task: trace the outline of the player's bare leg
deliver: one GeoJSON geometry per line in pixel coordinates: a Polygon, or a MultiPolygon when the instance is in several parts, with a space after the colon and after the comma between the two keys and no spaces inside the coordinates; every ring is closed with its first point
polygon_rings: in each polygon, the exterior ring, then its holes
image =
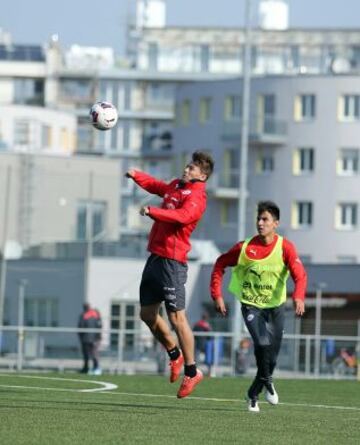
{"type": "Polygon", "coordinates": [[[177,398],[184,398],[191,394],[197,384],[200,383],[203,378],[201,370],[196,368],[194,356],[194,337],[186,317],[184,310],[173,312],[168,310],[168,317],[177,334],[178,339],[184,355],[185,363],[185,375],[177,394],[177,398]]]}
{"type": "Polygon", "coordinates": [[[168,325],[165,321],[159,314],[160,304],[153,304],[155,305],[142,306],[140,312],[140,317],[143,322],[148,326],[155,338],[164,346],[166,350],[170,350],[176,346],[175,340],[171,333],[170,329],[168,325]]]}
{"type": "Polygon", "coordinates": [[[183,352],[185,363],[187,365],[191,365],[195,363],[194,354],[194,338],[193,334],[186,317],[184,309],[176,312],[168,311],[168,317],[177,335],[179,342],[181,348],[183,352]]]}

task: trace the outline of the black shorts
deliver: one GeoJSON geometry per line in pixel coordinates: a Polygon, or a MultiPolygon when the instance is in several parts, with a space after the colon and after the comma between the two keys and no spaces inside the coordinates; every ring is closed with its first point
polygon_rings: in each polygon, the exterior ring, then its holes
{"type": "Polygon", "coordinates": [[[161,257],[155,254],[151,254],[145,265],[140,286],[140,302],[141,306],[146,306],[158,303],[164,301],[167,310],[175,312],[185,309],[185,285],[187,278],[187,273],[188,267],[186,263],[182,263],[178,261],[161,257]]]}

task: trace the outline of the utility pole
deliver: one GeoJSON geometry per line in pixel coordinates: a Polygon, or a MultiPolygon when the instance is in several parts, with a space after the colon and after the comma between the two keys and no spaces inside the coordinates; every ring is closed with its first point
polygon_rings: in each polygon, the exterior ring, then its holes
{"type": "Polygon", "coordinates": [[[89,174],[88,195],[88,199],[86,205],[86,232],[85,236],[86,248],[84,266],[84,294],[85,302],[89,302],[89,287],[90,265],[91,259],[93,255],[93,192],[94,174],[92,170],[89,174]]]}
{"type": "Polygon", "coordinates": [[[315,312],[315,352],[314,373],[317,378],[320,374],[321,366],[321,333],[322,311],[322,293],[324,288],[326,288],[326,283],[321,282],[316,284],[315,312]]]}
{"type": "Polygon", "coordinates": [[[18,304],[18,336],[17,359],[17,370],[20,371],[22,370],[23,357],[24,351],[24,312],[25,292],[25,288],[28,283],[27,279],[22,279],[19,281],[18,304]]]}
{"type": "MultiPolygon", "coordinates": [[[[248,148],[249,130],[250,108],[251,53],[251,30],[252,8],[252,0],[245,0],[245,30],[243,48],[242,85],[242,102],[241,125],[241,142],[239,162],[239,182],[238,205],[238,230],[237,237],[238,241],[244,240],[246,236],[246,217],[247,197],[248,193],[247,188],[248,177],[247,173],[248,165],[248,148]]],[[[235,310],[233,324],[234,344],[235,350],[239,344],[243,328],[243,323],[241,313],[241,305],[236,301],[235,304],[235,310]]]]}
{"type": "MultiPolygon", "coordinates": [[[[6,271],[7,267],[5,250],[8,237],[8,226],[9,214],[10,200],[11,184],[12,168],[10,165],[7,167],[6,178],[6,182],[4,190],[4,197],[5,201],[3,219],[4,223],[3,228],[3,233],[1,251],[1,260],[0,283],[0,326],[3,326],[4,318],[4,305],[5,301],[6,281],[6,271]]],[[[2,333],[0,330],[0,353],[2,344],[1,342],[2,338],[2,333]]]]}

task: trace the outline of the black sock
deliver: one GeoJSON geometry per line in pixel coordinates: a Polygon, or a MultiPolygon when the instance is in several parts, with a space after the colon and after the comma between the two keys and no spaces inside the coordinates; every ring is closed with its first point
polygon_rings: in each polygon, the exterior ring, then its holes
{"type": "Polygon", "coordinates": [[[184,368],[184,372],[185,376],[187,376],[191,378],[195,377],[197,372],[196,364],[195,363],[191,365],[185,365],[184,368]]]}
{"type": "Polygon", "coordinates": [[[167,350],[167,352],[169,356],[170,360],[176,360],[178,359],[180,355],[180,351],[178,347],[176,345],[173,349],[167,350]]]}

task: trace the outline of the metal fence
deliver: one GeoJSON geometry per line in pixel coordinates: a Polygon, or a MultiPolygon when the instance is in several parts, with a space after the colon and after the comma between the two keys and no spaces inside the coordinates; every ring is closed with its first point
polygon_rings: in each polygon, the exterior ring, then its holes
{"type": "MultiPolygon", "coordinates": [[[[89,330],[75,328],[53,327],[2,326],[1,330],[1,345],[0,368],[12,369],[20,371],[25,369],[62,371],[67,370],[80,370],[82,363],[81,351],[78,334],[89,330]]],[[[355,379],[359,376],[360,336],[326,336],[285,334],[278,359],[277,374],[281,376],[343,378],[355,379]]],[[[103,372],[114,374],[134,374],[138,373],[155,374],[166,374],[168,357],[165,350],[148,335],[144,336],[144,330],[101,330],[100,362],[103,372]]],[[[249,337],[243,336],[239,345],[235,345],[233,333],[213,332],[202,333],[196,332],[195,336],[196,342],[196,358],[199,365],[208,375],[215,376],[253,374],[255,366],[252,342],[249,337]]]]}

